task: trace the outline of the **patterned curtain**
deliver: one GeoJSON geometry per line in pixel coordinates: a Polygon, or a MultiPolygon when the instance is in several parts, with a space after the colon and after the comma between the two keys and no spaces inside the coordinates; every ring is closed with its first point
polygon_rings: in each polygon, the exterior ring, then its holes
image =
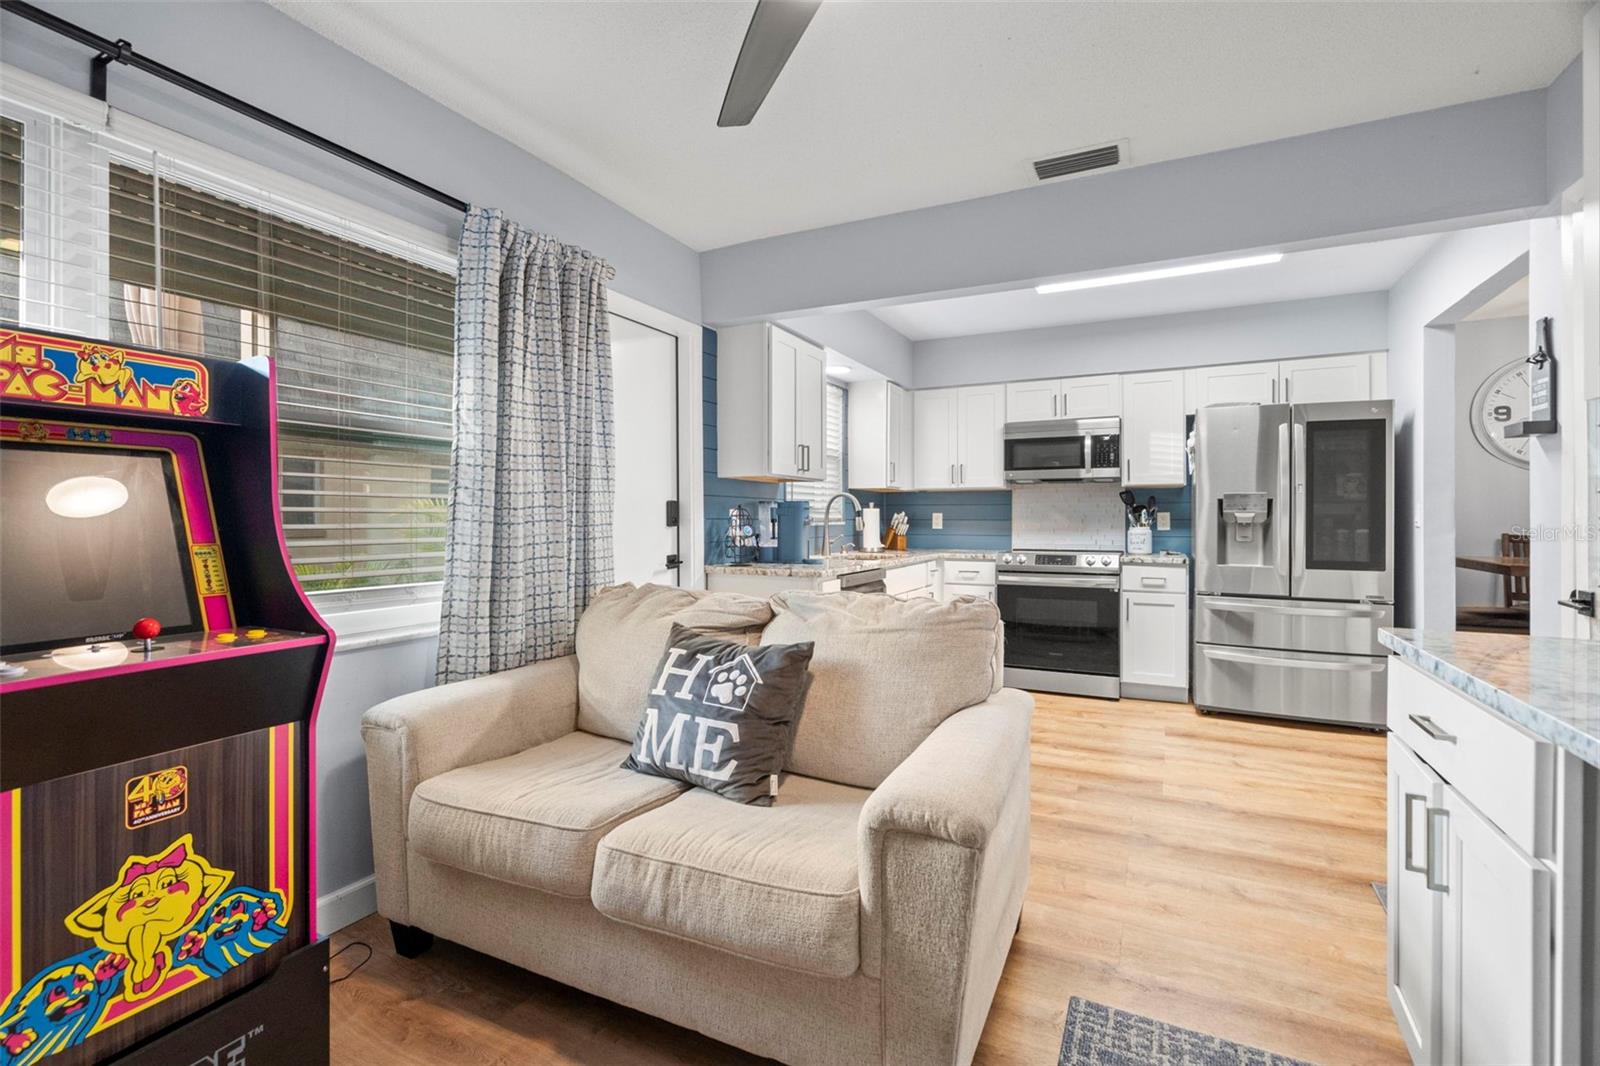
{"type": "Polygon", "coordinates": [[[605,261],[549,236],[523,230],[498,211],[473,207],[467,217],[461,241],[456,303],[455,416],[441,630],[436,675],[443,684],[571,653],[577,618],[595,591],[613,578],[613,386],[606,285],[614,273],[605,261]]]}

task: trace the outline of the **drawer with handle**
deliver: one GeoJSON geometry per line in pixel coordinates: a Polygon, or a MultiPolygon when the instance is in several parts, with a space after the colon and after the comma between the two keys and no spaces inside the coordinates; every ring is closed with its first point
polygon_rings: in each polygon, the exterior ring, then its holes
{"type": "Polygon", "coordinates": [[[996,563],[988,560],[944,560],[942,564],[943,579],[946,583],[966,585],[984,585],[992,587],[996,582],[996,563]]]}
{"type": "Polygon", "coordinates": [[[1128,592],[1158,592],[1187,593],[1189,585],[1187,566],[1171,565],[1147,565],[1131,563],[1123,566],[1121,572],[1121,589],[1128,592]]]}
{"type": "Polygon", "coordinates": [[[1531,856],[1545,858],[1553,855],[1554,781],[1554,747],[1405,661],[1395,659],[1389,672],[1387,715],[1389,729],[1443,779],[1471,801],[1512,840],[1531,856]]]}

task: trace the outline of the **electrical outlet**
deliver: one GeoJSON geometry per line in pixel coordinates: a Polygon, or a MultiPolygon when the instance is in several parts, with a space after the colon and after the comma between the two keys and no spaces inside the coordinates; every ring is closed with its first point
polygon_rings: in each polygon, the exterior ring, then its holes
{"type": "Polygon", "coordinates": [[[933,512],[931,518],[931,528],[935,530],[942,530],[943,526],[943,516],[942,512],[933,512]]]}
{"type": "Polygon", "coordinates": [[[1171,517],[1168,512],[1158,511],[1156,517],[1156,530],[1169,531],[1171,528],[1171,517]]]}

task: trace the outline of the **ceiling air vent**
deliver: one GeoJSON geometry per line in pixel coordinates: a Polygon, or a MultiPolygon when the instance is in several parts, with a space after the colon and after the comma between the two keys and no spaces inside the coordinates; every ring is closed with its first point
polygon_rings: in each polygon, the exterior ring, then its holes
{"type": "Polygon", "coordinates": [[[1122,159],[1122,148],[1120,142],[1086,149],[1034,161],[1032,165],[1038,179],[1042,181],[1118,166],[1122,159]]]}

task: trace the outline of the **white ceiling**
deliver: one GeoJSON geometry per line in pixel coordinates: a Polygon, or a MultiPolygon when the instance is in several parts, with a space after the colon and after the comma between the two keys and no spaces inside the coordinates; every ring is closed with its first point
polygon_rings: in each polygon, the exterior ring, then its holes
{"type": "Polygon", "coordinates": [[[912,341],[1031,329],[1346,294],[1388,290],[1439,238],[1435,234],[1289,253],[1278,263],[1198,275],[1046,295],[1028,289],[926,301],[873,309],[872,313],[912,341]]]}
{"type": "Polygon", "coordinates": [[[720,130],[714,123],[753,5],[748,2],[501,3],[478,0],[271,0],[277,8],[471,119],[496,132],[698,250],[1033,185],[1031,159],[1125,137],[1134,164],[1187,156],[1547,85],[1579,52],[1582,3],[1239,2],[1172,3],[858,2],[831,0],[819,11],[752,126],[720,130]]]}

